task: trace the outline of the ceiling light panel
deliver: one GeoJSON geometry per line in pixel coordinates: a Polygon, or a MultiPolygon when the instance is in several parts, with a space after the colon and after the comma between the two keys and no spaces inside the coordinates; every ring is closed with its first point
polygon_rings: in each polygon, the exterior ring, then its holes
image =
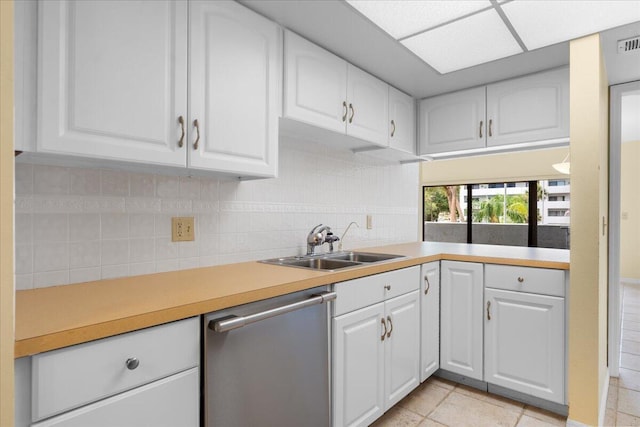
{"type": "Polygon", "coordinates": [[[604,30],[640,20],[640,0],[583,0],[579,1],[571,0],[515,0],[501,5],[504,12],[527,48],[531,50],[566,41],[604,30]]]}
{"type": "Polygon", "coordinates": [[[523,52],[498,14],[494,9],[485,11],[406,39],[401,43],[438,71],[443,74],[513,55],[523,52]]]}
{"type": "Polygon", "coordinates": [[[443,0],[432,0],[428,1],[422,0],[346,0],[349,4],[397,40],[419,32],[483,9],[492,6],[489,0],[463,0],[459,1],[443,0]]]}

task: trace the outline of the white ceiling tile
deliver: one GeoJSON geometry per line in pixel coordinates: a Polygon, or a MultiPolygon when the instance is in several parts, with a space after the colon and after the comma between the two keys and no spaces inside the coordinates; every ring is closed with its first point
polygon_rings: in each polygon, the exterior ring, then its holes
{"type": "Polygon", "coordinates": [[[346,0],[349,4],[393,37],[399,39],[491,6],[490,0],[428,0],[346,0]]]}
{"type": "Polygon", "coordinates": [[[640,0],[634,0],[529,0],[515,0],[501,5],[509,20],[527,48],[531,50],[569,40],[640,20],[640,0]]]}
{"type": "Polygon", "coordinates": [[[505,25],[495,10],[491,9],[426,32],[402,41],[405,46],[442,74],[495,60],[520,53],[522,50],[505,25]]]}

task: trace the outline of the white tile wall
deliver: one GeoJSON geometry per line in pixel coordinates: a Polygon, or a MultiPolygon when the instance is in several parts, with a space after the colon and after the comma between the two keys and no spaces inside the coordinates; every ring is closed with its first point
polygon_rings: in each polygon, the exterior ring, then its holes
{"type": "Polygon", "coordinates": [[[16,163],[16,288],[26,289],[260,259],[305,253],[306,235],[313,226],[321,223],[331,225],[336,235],[340,236],[350,221],[358,221],[360,228],[352,227],[344,242],[345,249],[419,240],[418,164],[385,165],[361,155],[331,151],[327,148],[283,142],[280,149],[279,178],[240,182],[204,177],[181,177],[107,170],[63,167],[22,163],[16,163]],[[170,242],[171,216],[195,216],[195,242],[170,242]],[[366,214],[373,215],[373,230],[365,229],[366,214]]]}

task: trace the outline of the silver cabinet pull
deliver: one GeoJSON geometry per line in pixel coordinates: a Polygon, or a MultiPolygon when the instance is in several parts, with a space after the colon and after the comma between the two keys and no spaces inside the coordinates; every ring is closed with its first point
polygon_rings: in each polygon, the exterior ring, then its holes
{"type": "Polygon", "coordinates": [[[483,136],[483,121],[480,121],[479,128],[479,137],[482,138],[483,136]]]}
{"type": "Polygon", "coordinates": [[[313,295],[307,299],[253,314],[242,316],[226,316],[222,318],[209,321],[208,328],[219,333],[225,332],[245,326],[250,324],[294,311],[300,309],[330,301],[335,300],[337,296],[336,292],[324,292],[313,295]]]}
{"type": "Polygon", "coordinates": [[[137,358],[133,357],[132,358],[128,358],[125,363],[128,370],[135,370],[139,365],[139,361],[137,358]]]}
{"type": "Polygon", "coordinates": [[[198,150],[198,148],[200,137],[199,123],[197,119],[196,118],[193,122],[193,124],[196,130],[196,140],[194,141],[193,148],[194,150],[198,150]]]}
{"type": "Polygon", "coordinates": [[[343,101],[343,106],[344,112],[342,117],[342,121],[344,122],[346,121],[348,112],[347,105],[346,101],[343,101]]]}
{"type": "Polygon", "coordinates": [[[391,137],[395,137],[394,136],[396,129],[395,121],[392,118],[391,122],[392,128],[391,137]]]}
{"type": "Polygon", "coordinates": [[[487,309],[486,307],[487,315],[487,320],[491,320],[491,316],[490,312],[491,302],[489,301],[487,301],[487,309]]]}
{"type": "Polygon", "coordinates": [[[492,119],[490,119],[489,122],[488,136],[491,137],[492,137],[492,119]]]}
{"type": "Polygon", "coordinates": [[[385,337],[385,336],[387,333],[387,328],[386,323],[384,317],[381,318],[381,323],[384,328],[384,329],[380,338],[381,338],[381,341],[384,341],[385,337]]]}
{"type": "Polygon", "coordinates": [[[390,326],[390,328],[386,336],[388,337],[386,338],[390,338],[393,328],[392,320],[390,316],[387,316],[387,320],[390,326]]]}
{"type": "Polygon", "coordinates": [[[180,138],[178,142],[178,147],[182,148],[184,144],[185,130],[185,123],[184,118],[183,116],[179,116],[178,119],[178,123],[180,124],[181,128],[181,134],[180,138]]]}
{"type": "Polygon", "coordinates": [[[524,278],[520,276],[520,277],[517,278],[517,280],[519,283],[523,283],[524,282],[524,278]]]}
{"type": "Polygon", "coordinates": [[[352,104],[350,102],[349,107],[351,114],[349,118],[349,123],[351,123],[353,122],[354,114],[355,116],[355,111],[352,104]]]}
{"type": "Polygon", "coordinates": [[[428,277],[428,275],[425,275],[424,278],[425,281],[427,286],[426,287],[425,291],[425,295],[428,295],[428,293],[430,289],[430,283],[428,277]]]}

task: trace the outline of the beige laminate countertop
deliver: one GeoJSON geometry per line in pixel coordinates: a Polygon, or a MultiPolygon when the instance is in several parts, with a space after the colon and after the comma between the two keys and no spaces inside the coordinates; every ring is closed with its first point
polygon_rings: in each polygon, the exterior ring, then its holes
{"type": "Polygon", "coordinates": [[[226,308],[314,287],[443,259],[569,270],[569,250],[447,243],[416,242],[396,245],[361,249],[368,252],[388,253],[407,256],[400,259],[372,265],[367,265],[331,272],[310,270],[249,262],[99,281],[16,292],[16,323],[15,358],[22,357],[182,319],[226,308]]]}

